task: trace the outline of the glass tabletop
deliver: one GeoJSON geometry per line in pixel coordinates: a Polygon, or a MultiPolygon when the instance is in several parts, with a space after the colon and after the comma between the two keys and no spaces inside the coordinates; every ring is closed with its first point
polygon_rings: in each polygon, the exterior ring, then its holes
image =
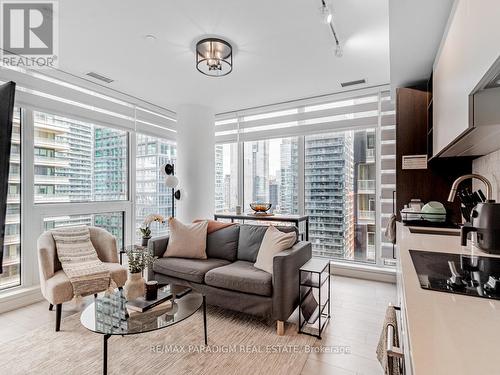
{"type": "Polygon", "coordinates": [[[167,292],[169,287],[174,297],[170,300],[157,306],[150,310],[143,312],[137,312],[126,309],[127,302],[124,296],[123,290],[118,290],[109,296],[99,297],[83,311],[80,319],[83,326],[91,331],[102,334],[117,335],[125,335],[142,333],[156,330],[164,328],[180,322],[194,314],[202,305],[203,301],[202,294],[192,291],[179,299],[175,298],[176,291],[182,291],[186,287],[175,285],[167,285],[161,288],[167,292]]]}

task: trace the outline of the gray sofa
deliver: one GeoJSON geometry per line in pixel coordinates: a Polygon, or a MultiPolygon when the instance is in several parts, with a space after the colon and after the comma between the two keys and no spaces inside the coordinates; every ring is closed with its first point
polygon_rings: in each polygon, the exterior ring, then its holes
{"type": "MultiPolygon", "coordinates": [[[[273,260],[273,275],[254,267],[258,251],[267,227],[259,225],[235,224],[207,235],[207,259],[163,258],[168,242],[168,236],[149,239],[148,249],[155,255],[159,257],[148,271],[148,279],[166,283],[175,283],[189,286],[206,296],[208,304],[258,316],[277,321],[278,334],[283,334],[285,322],[298,305],[298,269],[312,257],[311,242],[302,241],[296,242],[294,246],[277,254],[273,260]]],[[[288,226],[276,227],[283,231],[298,231],[295,227],[288,226]]]]}

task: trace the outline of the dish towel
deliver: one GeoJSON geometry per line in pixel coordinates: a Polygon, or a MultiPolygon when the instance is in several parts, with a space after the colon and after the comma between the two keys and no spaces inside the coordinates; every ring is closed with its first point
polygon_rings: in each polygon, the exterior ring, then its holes
{"type": "Polygon", "coordinates": [[[393,244],[397,243],[396,242],[396,215],[392,214],[389,219],[385,230],[385,237],[393,244]]]}
{"type": "Polygon", "coordinates": [[[389,357],[387,354],[387,327],[391,324],[394,328],[394,335],[393,340],[394,346],[399,346],[398,331],[396,312],[395,308],[392,306],[388,306],[385,317],[384,324],[380,337],[376,352],[378,361],[379,361],[384,371],[384,375],[401,375],[399,364],[399,359],[394,357],[389,357]]]}

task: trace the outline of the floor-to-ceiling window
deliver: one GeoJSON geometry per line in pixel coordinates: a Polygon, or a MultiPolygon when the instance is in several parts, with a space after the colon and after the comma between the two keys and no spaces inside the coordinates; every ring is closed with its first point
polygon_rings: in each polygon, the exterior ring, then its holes
{"type": "MultiPolygon", "coordinates": [[[[3,272],[0,276],[0,301],[8,288],[10,293],[19,293],[31,299],[30,288],[39,283],[37,260],[37,238],[45,230],[72,225],[90,225],[103,228],[116,237],[118,248],[139,241],[136,230],[146,213],[160,213],[167,217],[172,206],[170,194],[160,173],[160,166],[167,161],[175,162],[175,147],[176,121],[174,112],[98,86],[93,91],[85,81],[85,87],[79,86],[76,79],[70,83],[40,72],[34,72],[20,68],[13,69],[4,66],[0,68],[0,80],[17,82],[16,105],[13,128],[5,234],[3,272]]],[[[153,234],[163,234],[166,227],[153,227],[153,234]]]]}
{"type": "MultiPolygon", "coordinates": [[[[135,178],[136,182],[135,213],[135,225],[137,229],[141,226],[147,216],[151,214],[160,214],[166,218],[171,216],[172,208],[172,200],[171,189],[167,188],[165,184],[165,177],[161,172],[161,166],[167,163],[173,163],[175,166],[176,156],[176,144],[172,141],[148,135],[138,133],[136,137],[136,149],[135,178]]],[[[155,222],[151,224],[152,236],[158,236],[168,234],[168,224],[155,222]]],[[[140,232],[136,229],[136,240],[140,241],[140,232]]]]}
{"type": "Polygon", "coordinates": [[[0,290],[15,286],[20,285],[21,281],[21,112],[19,108],[14,108],[12,136],[8,182],[8,189],[6,215],[4,244],[3,253],[3,272],[0,276],[0,290]]]}
{"type": "Polygon", "coordinates": [[[304,214],[310,217],[309,238],[313,246],[313,255],[337,260],[373,264],[380,266],[391,265],[391,260],[382,258],[381,248],[391,246],[383,236],[381,228],[385,225],[391,213],[393,184],[380,176],[393,176],[395,167],[394,144],[395,122],[393,105],[387,86],[280,104],[223,114],[215,119],[216,141],[220,142],[216,147],[216,208],[234,211],[235,204],[224,206],[224,187],[223,172],[217,177],[217,168],[223,170],[225,158],[236,163],[234,169],[241,168],[240,172],[232,183],[240,194],[234,200],[247,211],[250,202],[272,202],[274,214],[304,214]],[[230,144],[235,155],[228,156],[226,150],[230,144]]]}
{"type": "MultiPolygon", "coordinates": [[[[79,120],[43,112],[34,111],[34,200],[35,204],[92,202],[101,201],[122,201],[128,199],[128,132],[97,125],[79,120]]],[[[106,214],[51,215],[44,219],[44,229],[74,225],[95,225],[105,229],[117,237],[119,245],[123,245],[124,231],[122,212],[110,215],[106,214]]]]}

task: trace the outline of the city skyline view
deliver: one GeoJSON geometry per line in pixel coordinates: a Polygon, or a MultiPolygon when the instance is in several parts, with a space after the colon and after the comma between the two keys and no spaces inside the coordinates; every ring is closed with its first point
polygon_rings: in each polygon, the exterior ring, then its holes
{"type": "MultiPolygon", "coordinates": [[[[74,203],[100,201],[122,201],[128,199],[128,135],[126,131],[118,130],[42,112],[34,111],[34,180],[33,191],[35,204],[58,203],[74,203]]],[[[171,213],[171,191],[164,185],[164,177],[160,171],[160,166],[166,162],[174,162],[176,158],[176,147],[174,142],[159,138],[138,133],[136,139],[136,213],[135,228],[139,227],[149,213],[159,213],[167,218],[171,213]]],[[[15,109],[9,177],[9,189],[7,209],[6,236],[4,247],[4,271],[0,276],[0,289],[18,285],[21,281],[21,209],[20,204],[21,186],[20,179],[21,151],[20,142],[22,129],[20,111],[15,109]]],[[[96,214],[82,214],[49,216],[43,217],[43,229],[47,230],[59,227],[79,225],[91,225],[103,228],[115,236],[119,248],[123,247],[125,222],[124,211],[96,214]]],[[[151,227],[153,236],[169,233],[166,224],[153,223],[151,227]]],[[[140,234],[137,230],[133,240],[140,241],[140,234]]]]}
{"type": "MultiPolygon", "coordinates": [[[[375,161],[375,129],[361,131],[348,131],[336,133],[306,136],[304,140],[304,213],[310,216],[310,239],[313,244],[313,251],[316,256],[320,256],[370,262],[375,262],[375,231],[376,221],[375,188],[376,184],[375,161]]],[[[250,212],[249,204],[254,201],[272,203],[271,211],[277,214],[299,214],[298,168],[299,148],[298,137],[243,142],[243,202],[245,211],[250,212]]],[[[238,201],[237,182],[237,162],[238,155],[237,144],[216,145],[216,192],[215,205],[217,211],[233,211],[238,201]]]]}

